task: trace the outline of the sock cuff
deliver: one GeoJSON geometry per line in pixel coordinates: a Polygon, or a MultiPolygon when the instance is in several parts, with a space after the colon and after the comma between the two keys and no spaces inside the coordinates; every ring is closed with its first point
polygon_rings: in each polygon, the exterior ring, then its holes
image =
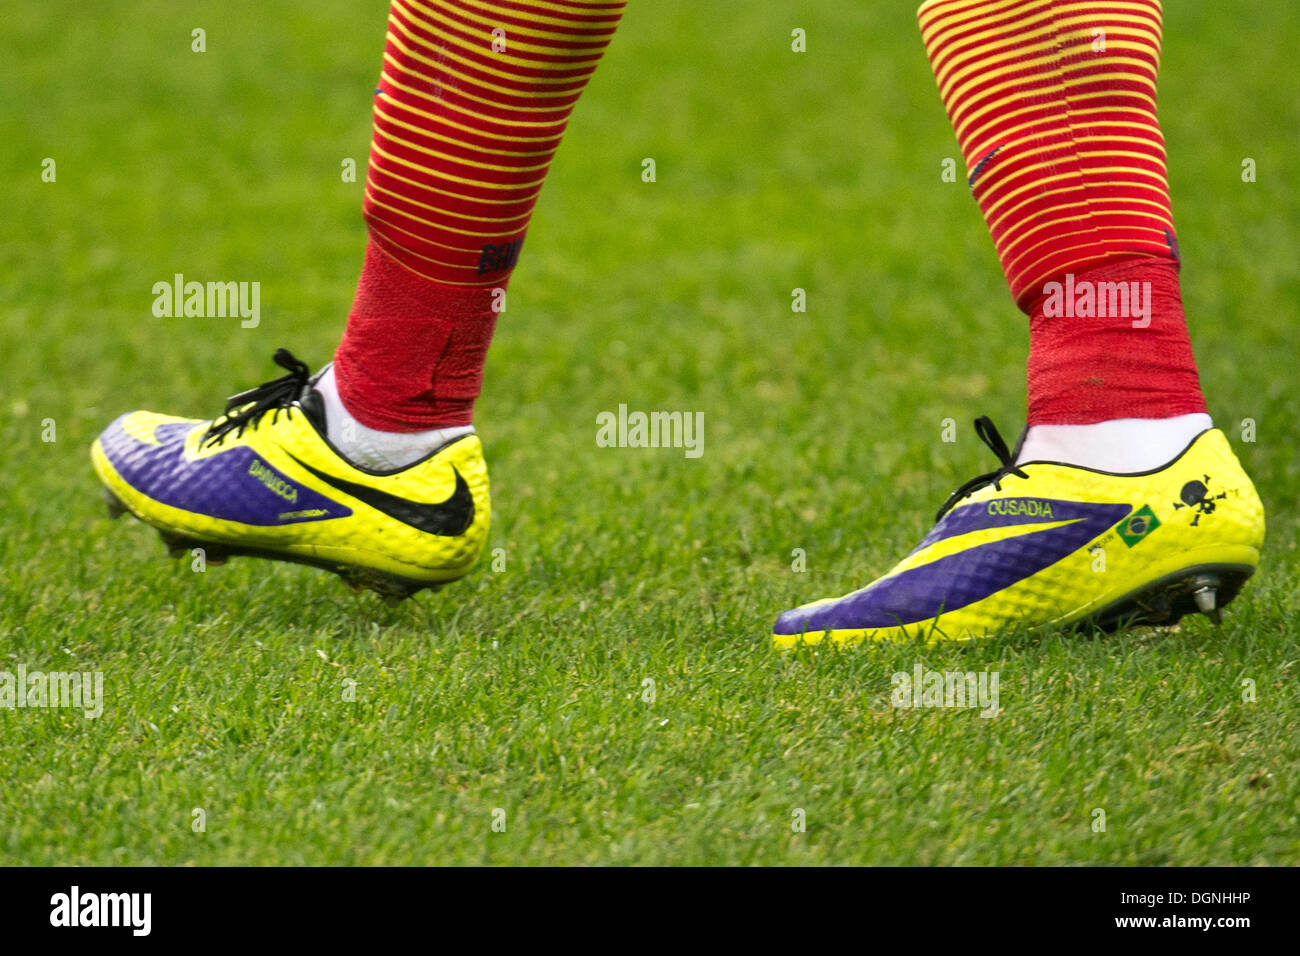
{"type": "Polygon", "coordinates": [[[1028,366],[1029,424],[1090,424],[1120,418],[1167,418],[1206,411],[1181,299],[1177,261],[1149,257],[1106,264],[1077,274],[1069,273],[1046,285],[1030,306],[1031,345],[1028,366]]]}
{"type": "Polygon", "coordinates": [[[499,309],[504,307],[505,282],[494,288],[448,286],[420,277],[386,254],[372,241],[367,248],[365,263],[348,323],[333,360],[339,397],[350,414],[367,427],[385,431],[406,432],[472,424],[473,405],[481,390],[483,366],[496,324],[499,309]]]}

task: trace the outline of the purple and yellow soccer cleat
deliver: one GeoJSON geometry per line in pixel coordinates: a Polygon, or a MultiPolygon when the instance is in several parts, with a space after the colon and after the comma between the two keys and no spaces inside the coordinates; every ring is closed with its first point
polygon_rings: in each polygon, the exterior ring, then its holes
{"type": "Polygon", "coordinates": [[[174,556],[202,547],[209,562],[219,563],[232,555],[248,555],[313,565],[336,572],[353,588],[368,588],[395,602],[423,588],[433,587],[465,575],[477,560],[488,534],[490,507],[487,471],[478,437],[472,434],[454,440],[407,467],[387,472],[368,470],[347,460],[326,438],[324,405],[304,364],[281,348],[274,358],[290,374],[230,398],[225,415],[210,422],[139,411],[120,416],[95,441],[90,454],[114,517],[128,511],[157,530],[174,556]]]}
{"type": "Polygon", "coordinates": [[[935,526],[914,551],[880,579],[844,597],[807,604],[780,615],[773,632],[778,647],[831,641],[966,640],[989,636],[1009,628],[1092,623],[1104,629],[1137,624],[1171,624],[1189,612],[1200,611],[1218,619],[1219,610],[1235,597],[1257,566],[1264,535],[1264,511],[1256,491],[1219,429],[1203,431],[1176,459],[1151,472],[1117,475],[1049,461],[1018,464],[990,420],[976,419],[976,432],[1001,460],[998,471],[972,479],[952,494],[938,514],[935,526]]]}

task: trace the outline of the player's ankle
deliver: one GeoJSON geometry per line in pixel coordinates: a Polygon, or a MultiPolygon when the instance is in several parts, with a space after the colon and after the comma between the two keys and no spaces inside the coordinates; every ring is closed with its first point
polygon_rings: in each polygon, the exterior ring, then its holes
{"type": "Polygon", "coordinates": [[[1054,461],[1108,472],[1128,474],[1153,470],[1162,467],[1186,449],[1197,436],[1214,425],[1210,416],[1202,412],[1162,418],[1121,418],[1088,424],[1036,424],[1029,427],[1017,453],[1017,463],[1036,461],[1054,461]]]}
{"type": "Polygon", "coordinates": [[[319,376],[314,387],[320,394],[324,403],[326,431],[330,442],[353,463],[375,470],[391,470],[408,466],[454,439],[474,432],[473,424],[451,424],[414,431],[404,431],[373,428],[363,423],[348,409],[339,393],[333,366],[329,365],[319,376]]]}

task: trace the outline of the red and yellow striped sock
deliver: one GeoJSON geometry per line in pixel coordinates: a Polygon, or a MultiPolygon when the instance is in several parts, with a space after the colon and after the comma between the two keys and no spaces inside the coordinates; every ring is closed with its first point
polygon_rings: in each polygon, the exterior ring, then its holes
{"type": "Polygon", "coordinates": [[[615,31],[625,3],[570,0],[392,0],[383,69],[374,107],[374,128],[364,206],[370,239],[357,294],[334,364],[339,394],[348,411],[367,427],[405,432],[470,423],[502,293],[519,255],[530,216],[572,110],[615,31]]]}
{"type": "Polygon", "coordinates": [[[1162,23],[1160,0],[930,0],[917,11],[922,35],[939,90],[967,164],[970,186],[988,226],[1014,299],[1030,317],[1029,424],[1085,424],[1124,417],[1161,418],[1205,411],[1179,293],[1177,249],[1166,174],[1164,142],[1155,110],[1162,23]],[[1126,304],[1118,293],[1132,290],[1139,298],[1126,304]]]}

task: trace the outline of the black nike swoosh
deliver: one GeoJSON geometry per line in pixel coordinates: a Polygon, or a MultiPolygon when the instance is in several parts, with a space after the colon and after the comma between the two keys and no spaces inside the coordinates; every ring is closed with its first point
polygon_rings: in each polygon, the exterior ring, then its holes
{"type": "Polygon", "coordinates": [[[455,489],[445,501],[437,503],[418,503],[325,473],[290,455],[298,464],[321,480],[394,519],[430,534],[453,537],[463,534],[473,523],[475,512],[472,494],[466,481],[453,464],[452,469],[456,479],[455,489]]]}

